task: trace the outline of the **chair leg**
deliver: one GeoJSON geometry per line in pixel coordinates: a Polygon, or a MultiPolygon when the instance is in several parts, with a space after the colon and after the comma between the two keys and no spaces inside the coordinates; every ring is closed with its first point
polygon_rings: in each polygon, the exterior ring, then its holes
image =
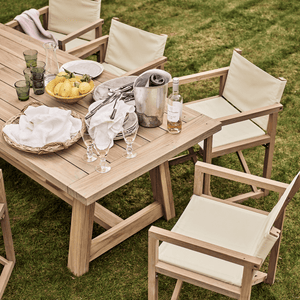
{"type": "Polygon", "coordinates": [[[271,285],[274,284],[275,280],[277,266],[279,255],[280,246],[282,235],[283,226],[285,215],[285,210],[280,217],[275,221],[274,226],[280,230],[281,230],[281,234],[280,234],[279,238],[273,247],[270,254],[269,265],[268,270],[267,277],[265,281],[266,283],[271,285]]]}
{"type": "Polygon", "coordinates": [[[253,273],[253,269],[248,267],[244,267],[242,282],[241,292],[239,300],[250,300],[251,295],[252,283],[253,273]]]}
{"type": "MultiPolygon", "coordinates": [[[[248,167],[247,163],[241,150],[240,150],[236,152],[243,169],[245,173],[251,174],[251,173],[248,167]]],[[[253,192],[257,193],[258,191],[257,187],[252,185],[251,187],[253,191],[253,192]]]]}
{"type": "MultiPolygon", "coordinates": [[[[213,137],[211,136],[204,140],[203,158],[203,162],[210,163],[212,162],[212,145],[213,137]]],[[[210,188],[210,175],[206,174],[204,175],[203,186],[203,193],[207,195],[211,195],[210,188]]]]}
{"type": "Polygon", "coordinates": [[[175,289],[174,289],[171,300],[177,300],[178,298],[182,287],[183,281],[182,281],[178,279],[176,283],[175,289]]]}
{"type": "Polygon", "coordinates": [[[158,248],[159,242],[158,240],[154,238],[149,234],[148,243],[148,300],[158,300],[158,279],[157,275],[155,271],[155,266],[158,260],[158,248]]]}
{"type": "MultiPolygon", "coordinates": [[[[278,114],[279,113],[269,114],[269,119],[267,131],[271,138],[270,143],[266,145],[265,152],[264,164],[263,173],[263,177],[267,178],[271,178],[272,164],[274,151],[275,145],[276,128],[277,124],[278,114]]],[[[269,190],[263,190],[266,197],[269,193],[269,190]]]]}

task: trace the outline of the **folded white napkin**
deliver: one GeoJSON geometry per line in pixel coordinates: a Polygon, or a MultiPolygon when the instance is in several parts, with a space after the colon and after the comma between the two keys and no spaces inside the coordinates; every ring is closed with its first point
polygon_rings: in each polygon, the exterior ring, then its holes
{"type": "Polygon", "coordinates": [[[70,139],[73,134],[77,134],[80,129],[81,131],[82,124],[81,120],[73,117],[70,110],[65,110],[57,108],[51,108],[43,105],[38,107],[29,106],[24,112],[24,115],[20,116],[19,124],[10,124],[5,126],[3,130],[8,136],[11,139],[18,144],[33,147],[42,147],[47,144],[54,142],[61,142],[63,143],[70,139]]]}
{"type": "Polygon", "coordinates": [[[53,35],[45,30],[42,25],[39,18],[39,11],[35,9],[31,9],[25,11],[21,14],[15,17],[15,20],[17,20],[24,31],[28,35],[45,43],[48,42],[55,42],[57,46],[58,44],[57,39],[53,37],[53,35]]]}
{"type": "MultiPolygon", "coordinates": [[[[131,113],[135,111],[135,106],[125,104],[123,100],[119,100],[115,107],[117,110],[114,118],[112,121],[110,118],[113,110],[114,102],[104,106],[100,109],[90,118],[90,122],[87,124],[89,129],[89,133],[95,142],[97,149],[106,149],[109,142],[111,148],[114,144],[113,140],[118,133],[122,131],[122,127],[125,117],[127,113],[131,113]]],[[[97,101],[90,105],[89,110],[90,111],[100,103],[97,101]]]]}

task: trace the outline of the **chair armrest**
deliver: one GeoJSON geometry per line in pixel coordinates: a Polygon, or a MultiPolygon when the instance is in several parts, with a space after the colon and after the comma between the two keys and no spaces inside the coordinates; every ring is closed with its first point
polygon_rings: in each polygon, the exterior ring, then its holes
{"type": "Polygon", "coordinates": [[[45,14],[48,15],[49,11],[49,6],[44,6],[46,7],[43,7],[39,9],[38,10],[40,14],[40,16],[45,15],[45,14]]]}
{"type": "MultiPolygon", "coordinates": [[[[226,76],[228,73],[229,67],[225,67],[217,69],[202,72],[190,75],[179,77],[179,83],[180,85],[202,80],[224,76],[226,76]]],[[[172,81],[171,79],[168,86],[171,87],[172,85],[172,81]]]]}
{"type": "Polygon", "coordinates": [[[90,30],[96,29],[96,38],[99,38],[102,34],[102,25],[104,24],[104,20],[102,19],[100,19],[88,25],[83,27],[78,30],[67,35],[59,41],[59,48],[65,51],[65,45],[72,40],[81,36],[87,32],[92,31],[90,30]]]}
{"type": "MultiPolygon", "coordinates": [[[[68,53],[80,58],[84,58],[98,51],[103,47],[105,52],[106,50],[107,45],[109,36],[107,35],[101,37],[88,42],[85,44],[74,48],[68,51],[68,53]]],[[[105,53],[104,54],[103,52],[103,58],[105,55],[105,53]]],[[[100,61],[103,62],[103,61],[104,60],[100,61]]]]}
{"type": "Polygon", "coordinates": [[[134,70],[128,72],[122,75],[122,77],[127,76],[135,75],[139,75],[146,71],[150,69],[161,68],[163,69],[163,67],[166,61],[167,61],[167,57],[163,56],[146,64],[134,70]]]}
{"type": "Polygon", "coordinates": [[[258,270],[262,266],[263,260],[259,258],[248,255],[229,249],[222,247],[209,243],[177,233],[163,229],[153,226],[149,230],[149,238],[152,238],[169,243],[192,250],[201,253],[214,257],[227,261],[250,268],[258,270]]]}
{"type": "Polygon", "coordinates": [[[201,173],[203,173],[227,179],[232,180],[250,185],[258,186],[265,189],[280,193],[281,195],[289,185],[288,184],[273,180],[258,176],[222,167],[202,162],[198,161],[195,166],[195,183],[200,182],[196,177],[201,176],[201,173]]]}
{"type": "Polygon", "coordinates": [[[246,120],[251,119],[265,115],[269,115],[273,113],[278,113],[278,112],[283,110],[283,105],[279,103],[272,105],[255,109],[247,111],[248,112],[243,112],[219,118],[217,120],[221,122],[222,126],[227,125],[234,123],[240,122],[246,120]]]}

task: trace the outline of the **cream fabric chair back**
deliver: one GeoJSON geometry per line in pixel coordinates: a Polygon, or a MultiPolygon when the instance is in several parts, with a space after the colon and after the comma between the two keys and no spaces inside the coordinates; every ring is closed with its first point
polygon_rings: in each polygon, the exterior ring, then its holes
{"type": "Polygon", "coordinates": [[[157,35],[131,26],[112,19],[109,35],[109,39],[106,53],[105,62],[126,71],[131,71],[145,64],[163,56],[167,37],[166,35],[157,35]]]}
{"type": "MultiPolygon", "coordinates": [[[[100,17],[101,0],[49,0],[49,13],[48,30],[60,33],[67,34],[71,33],[93,22],[98,20],[100,17]]],[[[80,37],[87,40],[91,40],[95,39],[95,31],[91,31],[80,37]]]]}
{"type": "Polygon", "coordinates": [[[300,174],[300,171],[295,177],[277,203],[273,208],[266,219],[264,223],[258,236],[257,245],[257,246],[253,255],[257,257],[261,258],[264,260],[274,245],[277,239],[269,233],[272,227],[288,197],[296,181],[300,174]]]}
{"type": "MultiPolygon", "coordinates": [[[[234,50],[226,82],[223,93],[223,97],[242,112],[274,104],[280,102],[284,89],[286,81],[282,81],[272,76],[250,62],[235,51],[234,50]]],[[[253,119],[254,122],[265,130],[267,129],[268,120],[268,116],[265,116],[253,119]]]]}

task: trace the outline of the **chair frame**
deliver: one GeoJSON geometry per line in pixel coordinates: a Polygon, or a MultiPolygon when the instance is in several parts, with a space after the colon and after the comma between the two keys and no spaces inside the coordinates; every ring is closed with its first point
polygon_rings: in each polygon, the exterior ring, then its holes
{"type": "MultiPolygon", "coordinates": [[[[88,25],[83,27],[78,30],[71,33],[67,35],[62,39],[58,41],[58,45],[60,50],[66,51],[66,44],[72,40],[78,38],[84,34],[92,30],[95,30],[95,38],[98,38],[102,36],[102,27],[104,23],[104,19],[98,18],[100,19],[88,25]]],[[[38,10],[42,19],[43,26],[46,31],[48,28],[49,10],[49,6],[46,6],[38,10]]],[[[5,24],[5,25],[20,31],[24,32],[18,21],[14,20],[13,20],[9,22],[5,24]]],[[[86,58],[84,57],[79,57],[82,58],[86,58]]],[[[93,54],[96,52],[92,53],[93,54]]]]}
{"type": "MultiPolygon", "coordinates": [[[[68,51],[68,53],[78,57],[83,58],[87,57],[93,53],[100,51],[99,62],[101,63],[105,62],[106,51],[108,43],[109,37],[109,35],[106,35],[91,41],[85,44],[86,45],[79,46],[68,51]]],[[[129,71],[122,75],[122,77],[124,76],[139,75],[148,70],[153,68],[164,69],[164,65],[167,61],[167,57],[163,56],[146,64],[134,70],[129,71]]],[[[113,19],[119,22],[119,18],[115,17],[113,19]]],[[[160,34],[163,35],[165,34],[160,34]]]]}
{"type": "Polygon", "coordinates": [[[3,235],[4,242],[6,255],[6,258],[0,256],[0,262],[4,267],[0,276],[0,299],[1,299],[6,287],[10,277],[16,261],[14,249],[10,224],[7,205],[6,197],[3,178],[2,170],[0,168],[0,216],[1,224],[3,235]]]}
{"type": "MultiPolygon", "coordinates": [[[[298,177],[283,206],[271,230],[271,234],[279,238],[271,250],[269,262],[268,273],[258,272],[262,264],[262,260],[256,257],[251,256],[208,243],[173,232],[153,226],[149,230],[148,292],[148,300],[158,299],[158,273],[166,275],[178,279],[172,296],[172,300],[178,299],[180,291],[183,281],[187,282],[236,299],[245,300],[250,299],[252,286],[262,282],[272,285],[274,283],[282,233],[286,207],[300,187],[300,178],[298,177]],[[158,254],[159,241],[164,241],[234,263],[244,266],[244,270],[241,288],[218,280],[159,261],[158,254]],[[253,278],[254,271],[258,271],[255,276],[253,278]]],[[[201,183],[205,174],[213,175],[247,184],[257,185],[276,192],[281,196],[289,185],[287,184],[257,176],[201,162],[196,162],[195,169],[194,195],[203,195],[203,187],[201,183]]],[[[208,195],[204,196],[214,201],[220,201],[229,205],[233,205],[267,215],[268,212],[263,211],[226,200],[222,200],[208,195]]]]}
{"type": "MultiPolygon", "coordinates": [[[[276,130],[278,115],[279,112],[283,110],[283,105],[279,103],[252,110],[216,119],[224,126],[266,115],[269,115],[269,119],[266,134],[263,136],[251,138],[222,146],[212,148],[211,153],[211,159],[231,153],[236,152],[240,161],[244,171],[250,174],[250,172],[245,159],[242,153],[242,150],[262,145],[265,147],[265,151],[263,171],[263,177],[267,178],[271,178],[272,165],[275,143],[276,130]]],[[[179,79],[180,84],[184,84],[220,77],[219,91],[219,95],[214,97],[222,96],[229,69],[229,67],[225,67],[217,69],[181,77],[179,79]]],[[[169,161],[169,165],[175,165],[192,159],[195,164],[198,160],[197,153],[201,156],[203,156],[203,151],[200,147],[199,151],[195,152],[193,148],[188,149],[189,154],[176,157],[169,161]]],[[[268,195],[268,189],[263,189],[259,190],[254,186],[252,184],[252,192],[251,192],[232,198],[232,201],[237,202],[242,202],[249,198],[258,198],[268,195]]],[[[192,102],[205,101],[214,98],[213,97],[203,99],[194,101],[192,102]]],[[[242,51],[239,49],[235,49],[240,55],[242,51]]],[[[283,77],[279,77],[279,80],[286,81],[283,77]]],[[[171,86],[172,82],[168,84],[171,86]]]]}

